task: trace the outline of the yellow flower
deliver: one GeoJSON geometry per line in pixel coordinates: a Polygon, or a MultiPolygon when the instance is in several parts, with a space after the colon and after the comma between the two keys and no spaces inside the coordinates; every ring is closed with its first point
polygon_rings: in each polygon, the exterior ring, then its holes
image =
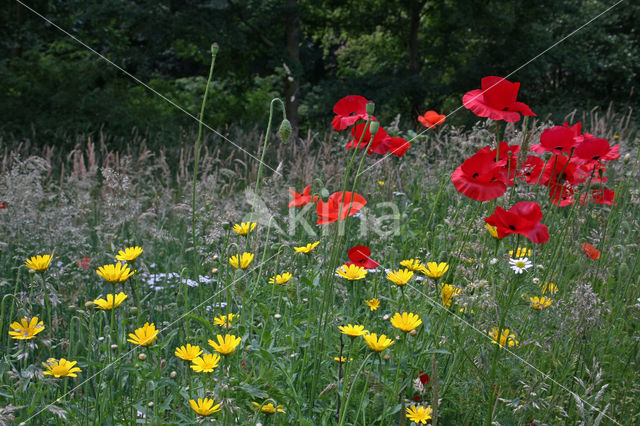
{"type": "Polygon", "coordinates": [[[197,357],[192,360],[192,364],[190,368],[197,372],[213,372],[218,365],[221,358],[218,354],[204,354],[204,355],[197,357]]]}
{"type": "Polygon", "coordinates": [[[394,327],[399,329],[404,332],[409,332],[415,329],[422,324],[422,320],[420,319],[418,315],[411,313],[403,312],[402,315],[400,313],[396,313],[391,319],[391,323],[394,327]]]}
{"type": "Polygon", "coordinates": [[[292,274],[288,272],[284,272],[286,273],[276,275],[275,277],[270,278],[269,283],[272,284],[276,284],[281,285],[286,283],[292,278],[292,274]]]}
{"type": "Polygon", "coordinates": [[[36,272],[42,272],[46,270],[49,266],[52,259],[52,255],[45,254],[47,255],[40,255],[34,256],[29,259],[25,260],[25,265],[30,269],[36,272]]]}
{"type": "Polygon", "coordinates": [[[536,310],[541,310],[551,305],[552,304],[552,300],[547,297],[543,296],[541,297],[535,296],[537,297],[531,297],[530,300],[532,303],[532,308],[536,310]]]}
{"type": "Polygon", "coordinates": [[[437,279],[443,276],[448,270],[450,266],[446,262],[442,262],[438,264],[437,262],[428,262],[426,268],[423,268],[422,272],[426,275],[432,278],[437,279]]]}
{"type": "Polygon", "coordinates": [[[400,262],[400,265],[405,267],[412,271],[419,272],[417,271],[422,271],[425,267],[421,262],[420,260],[412,258],[413,259],[404,260],[400,262]]]}
{"type": "Polygon", "coordinates": [[[381,180],[380,180],[377,182],[379,186],[384,186],[385,182],[381,180]]]}
{"type": "Polygon", "coordinates": [[[254,254],[245,252],[241,255],[234,255],[229,259],[229,263],[236,269],[246,269],[250,265],[254,258],[254,254]]]}
{"type": "Polygon", "coordinates": [[[432,407],[425,407],[412,405],[412,406],[406,409],[407,413],[406,415],[409,420],[418,424],[418,423],[427,424],[427,421],[432,419],[432,407]]]}
{"type": "Polygon", "coordinates": [[[223,355],[227,355],[232,353],[240,342],[241,342],[242,338],[227,334],[226,336],[217,335],[217,339],[218,343],[216,344],[213,340],[209,339],[208,341],[209,345],[213,347],[215,351],[216,351],[223,355]]]}
{"type": "Polygon", "coordinates": [[[346,326],[340,326],[338,327],[341,332],[346,335],[353,338],[359,336],[361,336],[367,333],[368,333],[368,331],[364,329],[364,325],[353,325],[349,324],[346,326]]]}
{"type": "Polygon", "coordinates": [[[222,315],[222,314],[217,317],[214,318],[214,325],[218,325],[227,328],[231,328],[231,324],[233,320],[233,318],[239,316],[230,312],[228,315],[222,315]]]}
{"type": "Polygon", "coordinates": [[[351,264],[350,266],[345,264],[336,270],[337,274],[346,279],[351,281],[355,280],[359,280],[365,278],[367,274],[367,270],[359,266],[351,264]]]}
{"type": "Polygon", "coordinates": [[[375,333],[371,334],[362,335],[368,345],[373,351],[380,352],[384,350],[390,346],[395,343],[395,342],[388,338],[384,334],[379,336],[379,340],[375,333]]]}
{"type": "Polygon", "coordinates": [[[380,305],[380,301],[376,298],[373,298],[369,300],[365,300],[365,302],[372,312],[378,309],[380,305]]]}
{"type": "Polygon", "coordinates": [[[551,282],[546,282],[543,284],[541,284],[541,290],[542,294],[546,294],[547,292],[552,293],[554,294],[558,292],[558,286],[551,282]]]}
{"type": "Polygon", "coordinates": [[[185,346],[177,347],[174,353],[176,356],[186,361],[191,361],[198,356],[203,353],[202,349],[198,346],[192,346],[190,343],[185,346]]]}
{"type": "Polygon", "coordinates": [[[295,252],[308,254],[309,253],[314,250],[314,249],[320,242],[318,241],[314,243],[310,243],[305,246],[299,247],[294,247],[295,252]]]}
{"type": "Polygon", "coordinates": [[[510,347],[516,346],[519,342],[516,339],[514,334],[511,334],[509,329],[503,329],[498,343],[498,327],[493,327],[489,333],[489,335],[492,339],[492,343],[501,345],[499,346],[503,348],[506,344],[510,347]]]}
{"type": "Polygon", "coordinates": [[[9,331],[8,333],[13,339],[22,340],[26,340],[34,338],[34,336],[44,330],[43,321],[38,321],[38,317],[33,317],[29,322],[26,318],[22,318],[20,322],[13,322],[9,327],[14,331],[9,331]]]}
{"type": "Polygon", "coordinates": [[[449,284],[443,284],[441,288],[441,297],[443,306],[448,307],[451,305],[453,299],[456,295],[461,293],[461,289],[453,286],[449,284]]]}
{"type": "Polygon", "coordinates": [[[267,414],[274,414],[277,412],[275,411],[282,413],[286,413],[282,405],[278,405],[276,409],[273,403],[264,404],[260,404],[256,402],[252,402],[252,404],[256,407],[255,409],[267,414]]]}
{"type": "Polygon", "coordinates": [[[116,260],[120,261],[124,261],[129,263],[135,261],[138,256],[144,252],[142,248],[138,246],[133,247],[129,247],[124,250],[120,250],[116,256],[116,260]]]}
{"type": "Polygon", "coordinates": [[[116,308],[128,297],[125,293],[121,292],[117,295],[111,294],[107,294],[106,299],[97,299],[92,302],[97,305],[99,309],[107,310],[111,310],[116,308]]]}
{"type": "Polygon", "coordinates": [[[143,327],[141,327],[135,330],[135,334],[133,333],[129,333],[129,339],[126,340],[140,346],[149,346],[157,339],[158,331],[155,327],[155,324],[146,322],[143,327]]]}
{"type": "Polygon", "coordinates": [[[197,403],[194,399],[189,400],[190,405],[193,410],[199,415],[204,416],[208,416],[212,414],[221,410],[221,405],[219,404],[214,405],[214,400],[207,398],[201,399],[203,398],[198,398],[197,403]]]}
{"type": "Polygon", "coordinates": [[[73,377],[77,377],[77,372],[83,371],[78,367],[74,367],[78,361],[68,361],[63,358],[58,361],[54,358],[49,358],[45,364],[43,361],[42,365],[47,369],[42,373],[46,375],[51,375],[56,378],[73,377]]]}
{"type": "Polygon", "coordinates": [[[124,282],[135,273],[129,269],[128,265],[120,263],[115,264],[111,264],[105,265],[99,268],[96,273],[110,283],[124,282]]]}
{"type": "Polygon", "coordinates": [[[496,226],[492,226],[486,223],[485,222],[485,227],[493,238],[498,239],[500,239],[498,235],[497,228],[496,226]]]}
{"type": "Polygon", "coordinates": [[[515,252],[515,256],[513,256],[514,251],[513,250],[509,250],[509,254],[511,258],[515,258],[530,257],[532,253],[532,250],[527,248],[518,247],[515,252]]]}
{"type": "MultiPolygon", "coordinates": [[[[344,363],[346,362],[346,358],[344,357],[334,357],[334,361],[341,362],[339,363],[344,363]]],[[[349,358],[349,361],[353,361],[353,358],[349,358]]]]}
{"type": "Polygon", "coordinates": [[[414,273],[412,270],[406,269],[401,269],[389,272],[386,277],[389,280],[399,286],[403,286],[407,284],[409,280],[413,277],[414,273]]]}
{"type": "Polygon", "coordinates": [[[257,223],[253,222],[241,222],[240,224],[236,224],[234,225],[232,230],[238,234],[241,235],[248,235],[249,232],[253,231],[253,230],[257,225],[257,223]]]}

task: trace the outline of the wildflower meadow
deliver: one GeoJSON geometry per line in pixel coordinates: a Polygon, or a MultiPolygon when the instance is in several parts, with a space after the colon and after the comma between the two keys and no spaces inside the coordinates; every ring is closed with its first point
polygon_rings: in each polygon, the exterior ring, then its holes
{"type": "MultiPolygon", "coordinates": [[[[227,137],[255,141],[254,152],[232,145],[209,132],[201,119],[195,132],[170,149],[149,148],[143,137],[133,135],[127,150],[114,150],[101,138],[81,138],[73,151],[60,156],[52,145],[26,155],[24,146],[1,140],[0,178],[0,424],[119,425],[141,424],[302,425],[631,425],[640,423],[640,135],[630,112],[568,110],[558,122],[536,115],[537,107],[520,93],[528,81],[488,74],[460,93],[455,113],[426,106],[413,127],[376,117],[394,116],[392,103],[345,91],[325,113],[328,132],[294,136],[281,95],[264,106],[270,117],[259,128],[227,137]],[[453,114],[468,114],[474,124],[464,127],[448,123],[453,114]]],[[[225,106],[208,102],[222,45],[210,49],[210,71],[200,99],[200,114],[225,106]]]]}

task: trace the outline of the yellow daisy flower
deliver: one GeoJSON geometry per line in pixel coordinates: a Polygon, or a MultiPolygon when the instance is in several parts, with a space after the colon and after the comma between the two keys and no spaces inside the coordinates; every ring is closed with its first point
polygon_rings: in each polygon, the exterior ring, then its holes
{"type": "Polygon", "coordinates": [[[229,263],[236,269],[246,269],[250,265],[254,258],[254,254],[245,252],[241,255],[234,255],[229,259],[229,263]]]}
{"type": "Polygon", "coordinates": [[[372,311],[373,311],[377,310],[380,306],[380,300],[376,298],[373,298],[369,300],[365,300],[365,302],[370,309],[372,311]]]}
{"type": "Polygon", "coordinates": [[[49,358],[46,363],[44,362],[41,364],[47,369],[42,373],[46,375],[51,375],[55,378],[74,377],[78,377],[75,373],[83,371],[79,367],[75,367],[78,361],[68,361],[63,358],[58,361],[54,358],[49,358]]]}
{"type": "Polygon", "coordinates": [[[156,340],[159,331],[155,328],[155,324],[146,322],[143,327],[136,329],[134,333],[129,333],[129,337],[126,341],[145,347],[150,345],[156,340]]]}
{"type": "Polygon", "coordinates": [[[286,283],[292,278],[292,274],[288,272],[284,272],[286,273],[275,275],[277,276],[269,278],[269,283],[271,284],[275,284],[282,285],[286,283]]]}
{"type": "Polygon", "coordinates": [[[128,297],[125,293],[121,292],[117,295],[111,294],[107,294],[106,299],[97,299],[92,302],[100,309],[107,310],[111,310],[116,308],[128,297]]]}
{"type": "Polygon", "coordinates": [[[355,280],[359,280],[365,278],[367,274],[367,270],[359,266],[351,264],[352,265],[346,265],[346,264],[335,270],[338,275],[351,281],[355,280]]]}
{"type": "Polygon", "coordinates": [[[422,264],[420,260],[412,258],[413,259],[404,260],[400,262],[400,265],[405,267],[412,271],[418,272],[424,269],[425,267],[426,266],[422,264]]]}
{"type": "Polygon", "coordinates": [[[551,305],[553,301],[549,298],[544,296],[540,297],[536,296],[535,297],[531,297],[530,300],[532,302],[532,306],[531,307],[536,310],[541,310],[551,305]]]}
{"type": "Polygon", "coordinates": [[[441,297],[443,306],[447,307],[451,306],[452,300],[456,295],[461,293],[461,289],[453,286],[449,284],[443,284],[441,287],[441,297]]]}
{"type": "Polygon", "coordinates": [[[136,259],[143,251],[142,247],[136,246],[134,247],[129,247],[124,250],[120,250],[116,256],[116,260],[120,261],[124,261],[130,263],[136,260],[136,259]]]}
{"type": "Polygon", "coordinates": [[[422,271],[424,274],[432,278],[437,279],[443,276],[449,269],[449,265],[445,262],[438,263],[436,262],[428,262],[426,267],[422,271]]]}
{"type": "Polygon", "coordinates": [[[47,254],[45,255],[40,255],[34,256],[24,262],[26,266],[36,272],[42,272],[46,270],[49,266],[52,259],[52,255],[47,254]]]}
{"type": "Polygon", "coordinates": [[[485,223],[484,227],[485,227],[492,237],[496,239],[500,239],[498,235],[497,228],[496,226],[492,226],[486,223],[485,223]]]}
{"type": "Polygon", "coordinates": [[[384,334],[379,337],[374,333],[372,334],[366,334],[362,336],[372,351],[380,352],[384,350],[396,342],[386,337],[384,334]]]}
{"type": "Polygon", "coordinates": [[[498,343],[498,327],[493,327],[489,333],[489,335],[492,339],[492,343],[501,345],[499,346],[503,347],[507,345],[510,347],[517,346],[519,342],[516,339],[514,334],[510,333],[510,329],[503,329],[498,343]]]}
{"type": "Polygon", "coordinates": [[[432,419],[432,407],[425,407],[412,405],[411,407],[406,408],[407,413],[406,415],[409,420],[418,424],[420,423],[427,424],[428,420],[432,419]]]}
{"type": "Polygon", "coordinates": [[[295,252],[308,254],[309,253],[314,250],[316,246],[321,242],[317,241],[316,242],[307,244],[306,246],[298,247],[294,247],[295,252]]]}
{"type": "Polygon", "coordinates": [[[391,324],[396,328],[404,332],[409,332],[415,329],[422,324],[422,321],[418,315],[411,313],[403,312],[402,314],[396,313],[390,320],[391,324]]]}
{"type": "Polygon", "coordinates": [[[176,356],[186,361],[191,361],[203,353],[202,349],[198,346],[192,346],[190,343],[185,346],[177,347],[174,353],[176,356]]]}
{"type": "Polygon", "coordinates": [[[213,372],[218,365],[221,359],[218,354],[204,354],[204,355],[197,357],[192,360],[192,364],[190,368],[197,372],[213,372]]]}
{"type": "Polygon", "coordinates": [[[213,323],[214,321],[214,325],[218,325],[227,328],[231,328],[231,325],[234,318],[238,316],[237,314],[229,313],[228,315],[224,315],[220,314],[219,316],[214,318],[213,323]]]}
{"type": "Polygon", "coordinates": [[[513,250],[509,250],[509,255],[511,258],[515,258],[530,257],[532,253],[532,250],[527,248],[519,247],[518,247],[515,252],[515,256],[513,255],[514,251],[513,250]]]}
{"type": "Polygon", "coordinates": [[[386,277],[388,280],[394,283],[399,286],[403,286],[407,284],[414,274],[413,270],[405,269],[400,269],[398,270],[389,272],[386,277]]]}
{"type": "Polygon", "coordinates": [[[257,223],[253,222],[241,222],[240,224],[236,224],[234,225],[232,230],[236,233],[240,235],[248,235],[257,225],[257,223]]]}
{"type": "Polygon", "coordinates": [[[208,341],[209,345],[213,347],[215,351],[216,351],[223,355],[228,355],[232,353],[243,338],[228,334],[224,336],[218,335],[216,336],[218,343],[216,343],[210,339],[208,341]]]}
{"type": "Polygon", "coordinates": [[[99,268],[96,273],[110,283],[126,282],[129,277],[133,275],[135,271],[131,271],[128,265],[120,263],[112,264],[105,265],[99,268]]]}
{"type": "Polygon", "coordinates": [[[20,322],[13,322],[9,327],[12,331],[7,332],[13,339],[22,340],[26,340],[34,338],[36,334],[37,334],[44,330],[45,328],[42,321],[38,321],[38,317],[34,317],[30,320],[27,320],[27,318],[22,318],[20,322]]]}
{"type": "Polygon", "coordinates": [[[282,405],[278,405],[276,408],[273,403],[264,404],[260,404],[256,402],[252,402],[256,410],[260,410],[263,413],[270,414],[274,414],[277,412],[275,411],[282,413],[286,413],[282,405]]]}
{"type": "Polygon", "coordinates": [[[189,400],[190,406],[198,415],[203,416],[208,416],[212,414],[221,410],[221,404],[214,405],[214,400],[207,398],[201,399],[203,398],[198,398],[197,403],[194,399],[189,400]]]}
{"type": "Polygon", "coordinates": [[[361,336],[367,333],[368,333],[368,331],[364,329],[364,325],[353,325],[349,324],[346,326],[340,326],[338,327],[341,332],[346,335],[353,338],[359,336],[361,336]]]}

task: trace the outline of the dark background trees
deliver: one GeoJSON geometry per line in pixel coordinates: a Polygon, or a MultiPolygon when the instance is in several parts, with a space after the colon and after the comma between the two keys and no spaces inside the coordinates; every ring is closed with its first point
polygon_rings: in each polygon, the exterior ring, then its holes
{"type": "MultiPolygon", "coordinates": [[[[214,75],[215,81],[205,121],[215,128],[248,127],[264,123],[270,98],[278,95],[287,101],[287,112],[295,127],[302,131],[327,128],[334,102],[348,94],[360,94],[377,102],[380,120],[391,120],[398,115],[406,126],[428,108],[447,113],[460,107],[462,94],[479,86],[482,76],[509,74],[616,2],[603,0],[518,2],[510,0],[451,0],[447,1],[405,0],[376,1],[324,0],[241,1],[237,0],[33,0],[25,3],[195,115],[199,110],[209,59],[209,46],[214,41],[221,45],[214,75]]],[[[183,128],[194,125],[193,120],[138,84],[15,1],[5,1],[0,7],[0,133],[41,143],[74,144],[66,135],[102,131],[114,135],[128,136],[134,128],[148,133],[155,144],[173,142],[183,128]]],[[[640,4],[625,1],[537,59],[518,70],[510,79],[522,82],[521,97],[540,115],[553,114],[556,120],[575,108],[584,110],[612,103],[618,111],[638,106],[637,90],[640,68],[640,43],[636,28],[640,18],[640,4]]],[[[462,110],[447,120],[461,125],[473,118],[462,110]]]]}

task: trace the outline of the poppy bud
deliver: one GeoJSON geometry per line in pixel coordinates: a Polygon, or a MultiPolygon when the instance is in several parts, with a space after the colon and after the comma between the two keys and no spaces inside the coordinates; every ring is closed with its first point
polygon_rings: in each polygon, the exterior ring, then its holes
{"type": "Polygon", "coordinates": [[[173,379],[177,377],[177,372],[175,371],[171,371],[169,376],[173,379]]]}
{"type": "Polygon", "coordinates": [[[375,109],[375,103],[372,101],[367,101],[365,109],[367,114],[371,115],[374,113],[375,109]]]}
{"type": "Polygon", "coordinates": [[[289,140],[292,132],[292,128],[291,124],[289,120],[285,118],[282,122],[279,129],[279,133],[283,143],[286,144],[289,140]]]}
{"type": "Polygon", "coordinates": [[[145,353],[141,353],[138,355],[138,359],[141,361],[145,361],[147,359],[147,355],[145,353]]]}
{"type": "Polygon", "coordinates": [[[375,121],[374,121],[370,123],[369,128],[371,135],[375,135],[378,131],[379,127],[379,123],[375,121]]]}
{"type": "Polygon", "coordinates": [[[326,188],[322,188],[320,192],[320,194],[321,198],[325,199],[329,197],[329,192],[326,188]]]}
{"type": "Polygon", "coordinates": [[[211,45],[211,53],[214,57],[216,55],[219,49],[219,45],[215,42],[211,45]]]}

